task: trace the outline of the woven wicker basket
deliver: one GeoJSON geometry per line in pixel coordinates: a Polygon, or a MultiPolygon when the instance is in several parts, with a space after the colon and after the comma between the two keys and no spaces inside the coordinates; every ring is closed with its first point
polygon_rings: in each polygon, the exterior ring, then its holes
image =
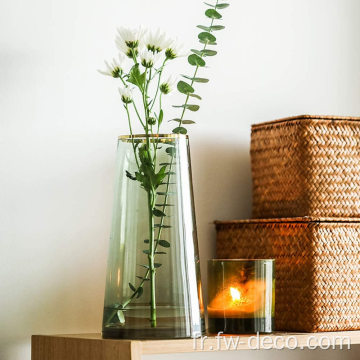
{"type": "Polygon", "coordinates": [[[292,218],[291,219],[257,220],[216,222],[217,234],[217,258],[276,258],[276,330],[291,331],[304,331],[309,332],[351,330],[360,329],[360,219],[334,219],[292,218]]]}
{"type": "Polygon", "coordinates": [[[253,218],[273,218],[306,216],[327,217],[360,217],[360,118],[319,116],[304,115],[255,125],[252,126],[251,153],[253,184],[253,218]]]}

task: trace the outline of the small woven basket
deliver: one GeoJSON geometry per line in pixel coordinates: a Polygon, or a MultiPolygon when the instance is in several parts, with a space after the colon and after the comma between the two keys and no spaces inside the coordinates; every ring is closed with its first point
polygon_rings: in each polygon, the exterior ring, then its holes
{"type": "Polygon", "coordinates": [[[251,148],[251,157],[253,184],[253,218],[273,218],[306,216],[325,217],[360,217],[360,118],[303,115],[255,125],[252,126],[251,148]]]}
{"type": "Polygon", "coordinates": [[[325,331],[355,330],[360,328],[360,219],[336,219],[293,218],[287,219],[247,220],[216,222],[217,236],[217,257],[226,259],[245,258],[276,258],[276,307],[275,314],[277,330],[314,332],[325,331]]]}

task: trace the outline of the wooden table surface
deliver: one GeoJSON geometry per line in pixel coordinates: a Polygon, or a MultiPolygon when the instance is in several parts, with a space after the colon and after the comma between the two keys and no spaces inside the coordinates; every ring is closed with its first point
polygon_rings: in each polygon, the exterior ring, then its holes
{"type": "Polygon", "coordinates": [[[215,337],[203,338],[203,344],[200,339],[158,340],[122,340],[102,339],[101,334],[50,335],[32,335],[32,360],[140,360],[142,354],[158,354],[191,353],[207,351],[235,351],[284,347],[288,344],[289,347],[304,348],[308,347],[309,341],[311,346],[317,346],[321,344],[326,347],[330,343],[332,348],[334,344],[339,345],[340,338],[342,338],[344,348],[348,348],[348,343],[352,345],[360,344],[360,331],[348,331],[344,332],[308,333],[274,333],[267,335],[233,335],[232,343],[229,336],[224,336],[219,339],[215,337]]]}

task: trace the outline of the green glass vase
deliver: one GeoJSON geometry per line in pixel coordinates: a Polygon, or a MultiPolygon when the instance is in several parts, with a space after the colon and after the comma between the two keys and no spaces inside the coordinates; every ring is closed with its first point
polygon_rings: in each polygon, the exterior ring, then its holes
{"type": "Polygon", "coordinates": [[[195,222],[188,136],[175,134],[150,136],[140,135],[120,137],[118,143],[114,207],[107,270],[102,333],[104,338],[154,339],[159,338],[187,338],[203,333],[204,326],[196,226],[195,222]]]}

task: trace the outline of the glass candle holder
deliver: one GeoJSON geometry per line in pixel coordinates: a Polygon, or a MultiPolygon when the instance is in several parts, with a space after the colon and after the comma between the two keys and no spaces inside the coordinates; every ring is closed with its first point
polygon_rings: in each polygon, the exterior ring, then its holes
{"type": "Polygon", "coordinates": [[[271,259],[239,259],[235,260],[213,259],[208,261],[208,333],[215,334],[222,332],[226,334],[267,333],[273,332],[274,327],[275,291],[275,260],[271,259]]]}

